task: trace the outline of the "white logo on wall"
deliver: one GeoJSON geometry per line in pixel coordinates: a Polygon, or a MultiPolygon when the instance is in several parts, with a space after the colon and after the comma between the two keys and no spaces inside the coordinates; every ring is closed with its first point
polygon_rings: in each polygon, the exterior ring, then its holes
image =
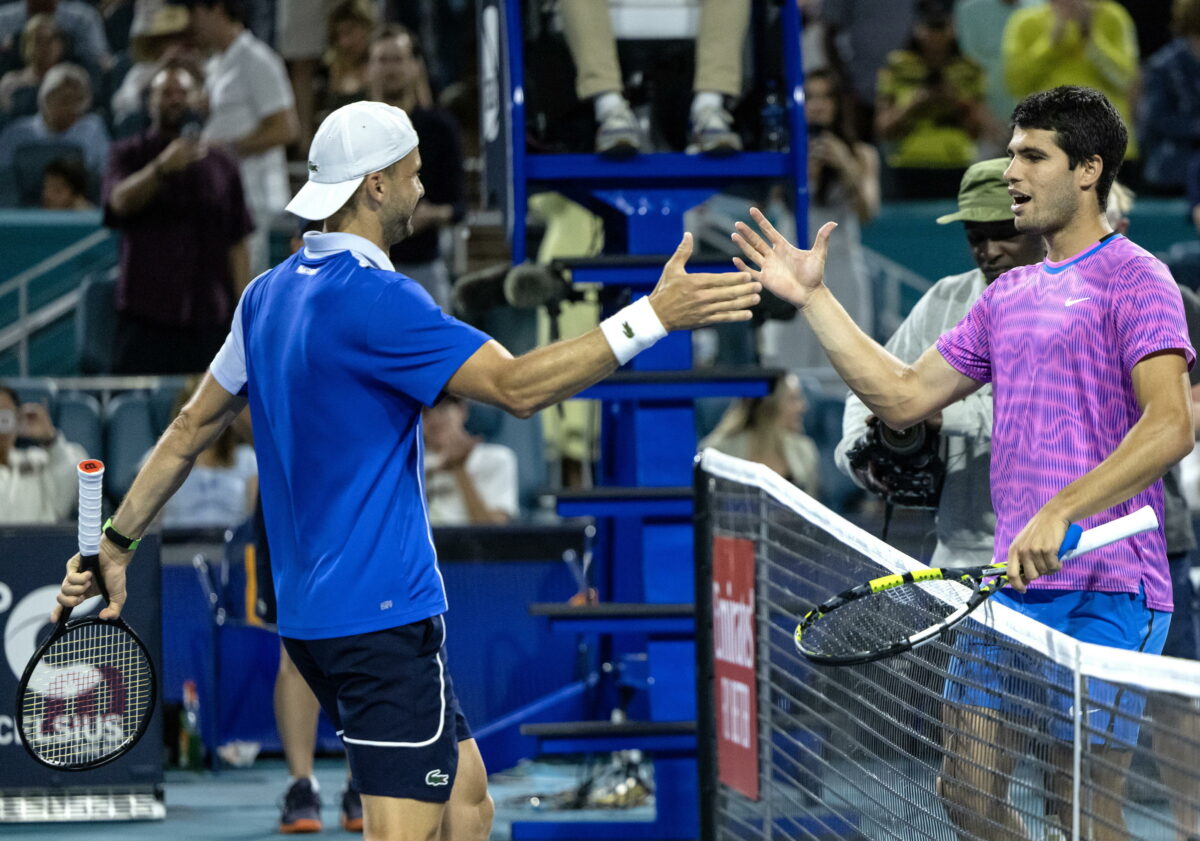
{"type": "MultiPolygon", "coordinates": [[[[6,620],[4,635],[4,647],[6,660],[15,679],[19,680],[37,647],[42,628],[49,624],[49,614],[54,604],[60,585],[54,584],[35,589],[24,596],[16,605],[6,620]]],[[[72,617],[81,617],[100,608],[102,600],[98,596],[86,601],[72,613],[72,617]]],[[[0,581],[0,613],[5,612],[12,603],[11,589],[0,581]]]]}

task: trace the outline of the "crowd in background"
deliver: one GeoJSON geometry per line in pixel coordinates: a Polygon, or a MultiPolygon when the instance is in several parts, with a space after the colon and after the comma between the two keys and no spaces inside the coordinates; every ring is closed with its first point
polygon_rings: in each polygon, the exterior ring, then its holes
{"type": "MultiPolygon", "coordinates": [[[[203,370],[226,334],[235,302],[249,280],[269,266],[272,228],[295,227],[281,214],[293,183],[303,179],[305,151],[322,118],[340,105],[369,97],[405,108],[421,136],[426,194],[413,221],[414,235],[391,250],[390,259],[448,310],[454,306],[445,235],[481,200],[470,192],[466,163],[479,156],[474,2],[367,0],[12,0],[0,5],[0,173],[0,203],[58,210],[102,209],[104,224],[120,233],[113,372],[181,374],[203,370]]],[[[1143,195],[1186,196],[1200,232],[1200,0],[796,0],[801,19],[809,143],[810,230],[832,218],[840,223],[826,279],[858,323],[873,333],[876,309],[859,234],[888,200],[955,197],[965,170],[978,161],[1004,156],[1013,104],[1030,93],[1062,84],[1088,85],[1105,93],[1129,123],[1133,140],[1120,179],[1143,195]]],[[[567,92],[590,126],[586,137],[565,138],[537,123],[555,63],[530,61],[530,141],[535,150],[589,151],[616,157],[671,150],[719,156],[784,146],[767,114],[778,96],[778,81],[752,74],[751,0],[703,0],[692,66],[672,78],[673,126],[647,126],[643,71],[618,44],[598,1],[528,2],[529,18],[554,21],[547,31],[531,27],[529,39],[556,40],[576,70],[567,92]]],[[[804,403],[789,379],[768,400],[733,406],[712,435],[783,469],[801,486],[816,488],[817,459],[799,436],[804,403]]],[[[768,321],[755,338],[755,361],[799,371],[823,364],[820,349],[794,322],[768,321]]],[[[461,489],[461,472],[483,461],[507,476],[506,461],[481,457],[461,431],[445,435],[431,488],[461,489]]],[[[517,505],[471,506],[469,491],[453,504],[480,522],[509,518],[517,505]]],[[[548,229],[558,230],[582,211],[539,197],[530,206],[549,209],[548,229]]],[[[566,245],[577,254],[596,247],[595,227],[583,220],[585,245],[566,245]]],[[[759,197],[786,216],[787,190],[759,197]]]]}

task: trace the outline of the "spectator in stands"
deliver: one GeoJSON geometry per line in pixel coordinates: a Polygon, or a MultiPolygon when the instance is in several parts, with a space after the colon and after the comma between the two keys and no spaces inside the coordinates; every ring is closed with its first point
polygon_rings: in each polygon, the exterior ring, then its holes
{"type": "MultiPolygon", "coordinates": [[[[923,295],[885,347],[903,362],[911,363],[944,332],[958,324],[987,286],[1012,267],[1035,264],[1044,258],[1046,248],[1040,236],[1018,232],[1014,223],[1008,186],[1003,176],[1009,161],[1002,158],[975,163],[964,174],[958,196],[958,212],[938,218],[939,225],[961,222],[976,266],[970,271],[941,278],[923,295]]],[[[937,421],[926,424],[925,434],[940,437],[946,471],[936,516],[937,545],[931,563],[936,566],[982,565],[992,562],[995,519],[991,501],[989,464],[991,449],[992,411],[991,387],[987,386],[945,409],[937,421]]],[[[861,445],[864,437],[874,438],[868,424],[878,423],[856,395],[849,395],[843,417],[843,436],[834,453],[838,468],[865,489],[888,499],[896,489],[893,474],[873,457],[852,468],[848,453],[861,445]]]]}
{"type": "Polygon", "coordinates": [[[763,464],[812,496],[817,496],[819,488],[819,455],[814,441],[803,433],[803,419],[807,406],[798,378],[792,373],[779,378],[768,397],[738,398],[732,402],[711,434],[700,443],[701,449],[710,447],[733,456],[763,464]]]}
{"type": "MultiPolygon", "coordinates": [[[[140,115],[145,115],[147,90],[151,80],[167,63],[186,64],[199,74],[202,67],[201,57],[187,44],[189,13],[186,7],[153,0],[146,3],[138,3],[130,34],[130,55],[134,62],[124,76],[119,87],[112,95],[111,106],[113,124],[118,136],[122,136],[122,127],[140,115]]],[[[136,130],[146,127],[144,121],[136,130]]]]}
{"type": "Polygon", "coordinates": [[[1154,188],[1175,192],[1183,188],[1190,158],[1200,150],[1200,0],[1175,0],[1173,7],[1173,23],[1177,37],[1146,61],[1140,124],[1144,155],[1144,181],[1154,188]]]}
{"type": "MultiPolygon", "coordinates": [[[[253,447],[244,440],[234,425],[230,425],[214,443],[197,457],[195,467],[162,510],[161,524],[165,529],[206,528],[235,528],[253,513],[257,495],[257,463],[253,447]]],[[[199,385],[200,375],[196,374],[188,377],[173,404],[171,416],[176,417],[199,385]]]]}
{"type": "Polygon", "coordinates": [[[324,58],[326,81],[324,94],[321,104],[319,119],[343,105],[366,98],[368,87],[368,65],[373,32],[377,21],[367,0],[342,0],[330,12],[327,26],[329,47],[324,58]]]}
{"type": "Polygon", "coordinates": [[[8,50],[22,32],[29,18],[39,14],[46,14],[53,17],[59,29],[69,40],[71,58],[97,70],[107,70],[111,60],[103,19],[93,4],[76,0],[14,0],[0,6],[0,45],[8,50]]]}
{"type": "Polygon", "coordinates": [[[889,144],[888,164],[893,168],[897,195],[906,198],[933,198],[954,195],[965,169],[977,158],[976,141],[985,134],[988,124],[986,109],[982,102],[985,76],[982,67],[960,53],[948,8],[936,0],[921,2],[907,47],[890,53],[880,73],[877,88],[876,135],[889,144]]]}
{"type": "Polygon", "coordinates": [[[25,147],[70,145],[77,147],[90,176],[98,180],[103,168],[110,141],[107,130],[101,117],[91,111],[91,85],[87,72],[75,64],[60,63],[48,71],[38,91],[38,114],[20,118],[8,125],[0,135],[0,169],[12,166],[19,149],[25,147]]]}
{"type": "Polygon", "coordinates": [[[302,153],[306,152],[313,135],[316,104],[315,92],[322,57],[327,47],[325,22],[328,18],[336,0],[291,0],[275,3],[275,45],[286,64],[297,116],[297,132],[296,141],[302,153]]]}
{"type": "MultiPolygon", "coordinates": [[[[879,157],[873,145],[858,141],[852,100],[836,71],[816,68],[805,76],[805,113],[809,129],[809,170],[810,200],[807,223],[812,231],[828,220],[838,221],[841,241],[831,243],[831,254],[827,267],[826,281],[858,324],[870,334],[875,320],[871,282],[862,250],[860,225],[870,222],[878,213],[880,202],[879,157]]],[[[762,327],[763,352],[770,364],[790,369],[829,368],[824,351],[809,331],[797,330],[790,321],[769,320],[762,327]]]]}
{"type": "Polygon", "coordinates": [[[412,32],[395,25],[384,31],[371,46],[368,73],[370,98],[400,107],[407,112],[422,142],[422,177],[425,193],[412,218],[412,234],[391,247],[389,255],[397,271],[407,275],[422,285],[441,307],[450,310],[450,273],[439,246],[440,231],[460,221],[466,214],[462,142],[458,124],[450,114],[434,105],[430,92],[428,76],[420,43],[412,32]]]}
{"type": "Polygon", "coordinates": [[[88,456],[81,447],[65,440],[52,424],[46,407],[40,403],[21,403],[14,389],[0,384],[0,525],[51,524],[64,522],[71,516],[76,501],[77,491],[76,464],[88,456]],[[16,446],[19,437],[27,442],[27,446],[16,446]]]}
{"type": "MultiPolygon", "coordinates": [[[[696,65],[691,108],[689,153],[726,154],[741,151],[742,144],[724,100],[742,94],[742,53],[749,20],[750,0],[703,0],[696,45],[696,65]]],[[[598,126],[595,149],[598,154],[616,156],[635,154],[642,146],[641,130],[625,96],[615,39],[607,5],[590,0],[562,0],[561,11],[566,39],[576,66],[576,93],[580,99],[592,99],[598,126]]]]}
{"type": "Polygon", "coordinates": [[[253,228],[236,162],[224,149],[207,145],[197,139],[195,114],[203,94],[201,81],[181,66],[161,70],[150,85],[151,128],[114,146],[104,187],[105,224],[121,231],[120,272],[117,288],[117,320],[114,342],[114,371],[120,373],[191,373],[205,370],[226,336],[236,301],[250,278],[246,240],[253,228]]]}
{"type": "Polygon", "coordinates": [[[192,28],[198,46],[213,53],[205,70],[209,105],[209,118],[203,134],[205,141],[223,145],[239,159],[242,179],[255,226],[250,245],[250,264],[253,275],[269,268],[269,233],[273,219],[281,213],[290,195],[284,147],[298,138],[298,125],[293,96],[282,60],[271,48],[253,36],[243,25],[243,5],[241,0],[189,0],[192,28]]]}
{"type": "MultiPolygon", "coordinates": [[[[1004,72],[1009,91],[1018,98],[1063,85],[1079,85],[1093,88],[1105,94],[1117,109],[1126,125],[1132,126],[1132,96],[1137,82],[1139,56],[1136,30],[1128,12],[1114,0],[1051,0],[1043,4],[1017,10],[1010,16],[1003,35],[1004,72]]],[[[1131,134],[1123,168],[1127,176],[1138,153],[1136,138],[1131,134]]]]}
{"type": "Polygon", "coordinates": [[[1037,0],[959,0],[954,4],[953,19],[956,37],[963,55],[973,60],[984,69],[986,90],[985,99],[989,115],[988,154],[1002,155],[1008,139],[1008,121],[1018,101],[1009,91],[1005,79],[1003,59],[1003,32],[1008,19],[1019,7],[1031,5],[1037,0]]]}
{"type": "Polygon", "coordinates": [[[65,41],[52,16],[45,14],[38,14],[30,17],[23,30],[19,46],[23,66],[19,69],[9,70],[0,80],[0,110],[8,117],[25,116],[33,111],[13,111],[14,95],[23,89],[29,91],[29,97],[35,104],[37,92],[48,70],[63,60],[65,56],[65,41]]]}
{"type": "Polygon", "coordinates": [[[431,525],[495,525],[507,523],[518,514],[518,478],[516,453],[506,446],[483,442],[468,432],[465,425],[470,408],[462,398],[447,394],[433,407],[425,409],[422,414],[422,428],[424,439],[425,495],[431,525]]]}
{"type": "Polygon", "coordinates": [[[875,140],[875,114],[878,72],[893,51],[901,48],[913,25],[917,0],[822,0],[821,16],[827,31],[826,50],[831,66],[847,79],[854,96],[856,127],[859,137],[867,141],[875,140]]]}
{"type": "Polygon", "coordinates": [[[88,210],[94,207],[87,195],[88,173],[76,159],[60,158],[50,162],[44,169],[41,197],[41,208],[49,210],[88,210]]]}

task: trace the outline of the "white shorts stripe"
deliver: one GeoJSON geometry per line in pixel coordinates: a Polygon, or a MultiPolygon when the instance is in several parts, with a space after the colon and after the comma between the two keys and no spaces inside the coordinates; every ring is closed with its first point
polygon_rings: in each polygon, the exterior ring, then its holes
{"type": "Polygon", "coordinates": [[[440,697],[440,710],[437,728],[433,736],[423,742],[402,742],[371,740],[354,738],[338,733],[345,743],[368,746],[403,748],[418,748],[428,746],[438,741],[443,733],[446,714],[446,692],[444,666],[441,656],[441,651],[445,643],[445,623],[443,618],[443,631],[442,640],[436,657],[439,669],[440,697]]]}

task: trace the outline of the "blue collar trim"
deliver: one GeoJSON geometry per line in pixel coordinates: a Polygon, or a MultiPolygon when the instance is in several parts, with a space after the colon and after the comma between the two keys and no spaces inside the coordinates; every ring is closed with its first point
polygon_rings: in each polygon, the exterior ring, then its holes
{"type": "Polygon", "coordinates": [[[1046,272],[1053,274],[1059,273],[1094,254],[1111,243],[1123,238],[1122,234],[1114,234],[1101,241],[1091,248],[1083,253],[1057,266],[1053,266],[1043,263],[1043,267],[1046,272]]]}

